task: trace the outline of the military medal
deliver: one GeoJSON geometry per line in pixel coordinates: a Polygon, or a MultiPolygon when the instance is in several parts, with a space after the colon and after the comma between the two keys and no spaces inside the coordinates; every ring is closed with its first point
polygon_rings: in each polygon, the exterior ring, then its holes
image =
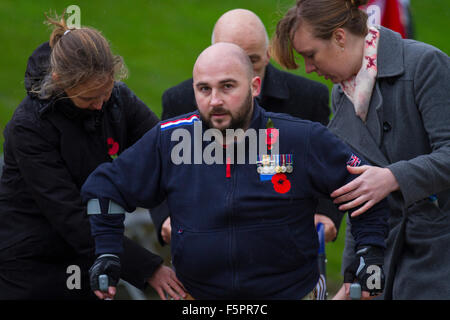
{"type": "Polygon", "coordinates": [[[260,156],[258,156],[257,167],[257,173],[260,174],[262,173],[262,169],[263,169],[262,165],[262,161],[260,160],[260,156]]]}
{"type": "Polygon", "coordinates": [[[280,155],[276,155],[276,161],[275,172],[277,173],[281,173],[282,171],[282,169],[280,165],[280,155]]]}
{"type": "Polygon", "coordinates": [[[288,173],[292,173],[293,171],[292,160],[291,156],[293,155],[289,154],[287,155],[287,159],[286,172],[288,173]]]}
{"type": "Polygon", "coordinates": [[[275,169],[275,157],[274,155],[270,155],[270,165],[269,169],[270,169],[269,173],[274,174],[276,172],[275,169]]]}
{"type": "Polygon", "coordinates": [[[270,162],[267,155],[262,155],[262,163],[261,172],[262,174],[266,174],[269,173],[269,162],[270,162]]]}
{"type": "Polygon", "coordinates": [[[286,158],[284,153],[282,156],[281,172],[284,173],[286,172],[286,158]]]}

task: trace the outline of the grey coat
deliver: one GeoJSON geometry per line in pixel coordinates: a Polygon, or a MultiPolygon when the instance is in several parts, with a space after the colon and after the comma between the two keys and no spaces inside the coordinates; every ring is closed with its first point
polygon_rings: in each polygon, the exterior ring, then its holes
{"type": "MultiPolygon", "coordinates": [[[[330,130],[347,143],[375,166],[386,167],[392,171],[400,186],[400,191],[394,192],[388,197],[391,208],[390,231],[387,241],[386,264],[388,277],[385,298],[404,299],[450,299],[450,59],[446,54],[431,46],[417,41],[401,39],[400,35],[381,27],[378,51],[378,74],[371,100],[366,125],[355,114],[353,106],[338,84],[333,87],[332,102],[334,116],[329,125],[330,130]],[[430,199],[431,195],[437,195],[437,202],[430,199]]],[[[351,234],[347,233],[346,246],[343,262],[343,267],[347,266],[353,254],[354,250],[351,234]]]]}

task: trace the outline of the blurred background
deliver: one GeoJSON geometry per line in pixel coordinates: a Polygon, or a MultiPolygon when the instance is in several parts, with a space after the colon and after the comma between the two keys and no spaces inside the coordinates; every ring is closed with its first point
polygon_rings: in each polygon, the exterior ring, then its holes
{"type": "MultiPolygon", "coordinates": [[[[289,7],[295,4],[295,0],[229,0],[225,1],[203,0],[181,0],[79,1],[42,0],[38,1],[13,0],[1,0],[0,5],[0,133],[0,154],[3,150],[3,129],[21,100],[25,97],[24,74],[28,57],[39,44],[49,40],[50,30],[44,23],[44,12],[61,14],[69,5],[78,5],[81,10],[81,25],[93,27],[101,31],[111,44],[113,51],[123,57],[129,70],[129,77],[124,81],[159,117],[161,114],[161,96],[164,90],[190,77],[195,60],[199,53],[210,44],[212,29],[216,20],[226,11],[236,8],[244,8],[254,11],[262,20],[268,30],[269,36],[274,32],[276,24],[289,7]]],[[[438,47],[448,55],[450,51],[450,0],[411,0],[411,15],[413,20],[414,38],[438,47]]],[[[170,264],[169,247],[161,247],[157,241],[149,216],[146,212],[135,213],[135,220],[128,218],[127,231],[129,235],[137,238],[145,246],[162,255],[170,264]]],[[[340,268],[346,224],[342,223],[337,241],[326,245],[328,286],[331,297],[342,283],[340,268]]],[[[331,89],[332,83],[318,77],[314,74],[306,75],[302,66],[296,73],[325,84],[331,89]]],[[[144,293],[150,299],[157,298],[151,288],[144,293]]],[[[127,299],[131,297],[128,290],[122,290],[120,298],[127,299]]]]}

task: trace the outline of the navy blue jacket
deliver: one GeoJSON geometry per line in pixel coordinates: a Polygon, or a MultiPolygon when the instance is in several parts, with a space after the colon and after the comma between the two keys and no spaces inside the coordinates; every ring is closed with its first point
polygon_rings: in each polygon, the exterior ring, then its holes
{"type": "MultiPolygon", "coordinates": [[[[267,111],[279,113],[285,113],[295,117],[307,120],[320,122],[324,125],[328,125],[330,112],[329,103],[329,94],[328,89],[325,85],[294,74],[277,69],[270,62],[266,67],[260,95],[257,99],[260,105],[267,111]]],[[[166,90],[162,96],[162,113],[161,120],[172,118],[198,110],[193,87],[193,79],[190,78],[166,90]]],[[[166,245],[161,235],[162,225],[170,214],[166,204],[164,202],[161,206],[151,209],[150,213],[157,230],[158,239],[161,245],[166,245]]],[[[330,208],[327,202],[322,201],[316,212],[328,216],[334,223],[338,232],[342,216],[334,207],[330,208]]]]}
{"type": "MultiPolygon", "coordinates": [[[[362,160],[321,124],[295,118],[284,114],[270,113],[255,104],[251,126],[254,130],[265,129],[270,118],[279,132],[279,154],[292,154],[293,173],[284,173],[291,186],[286,193],[278,193],[271,180],[262,181],[256,164],[174,164],[171,160],[171,151],[180,141],[171,141],[172,133],[179,128],[186,129],[194,140],[194,120],[200,121],[197,111],[168,122],[161,123],[143,136],[139,141],[111,163],[102,165],[89,177],[82,189],[83,200],[99,199],[102,206],[102,214],[91,215],[92,232],[96,239],[96,254],[121,252],[120,239],[122,232],[122,215],[106,214],[110,199],[131,213],[137,207],[153,207],[167,198],[172,220],[172,260],[177,276],[196,299],[300,299],[315,287],[319,275],[317,260],[318,242],[314,222],[314,214],[318,198],[328,197],[331,192],[355,178],[346,170],[346,163],[356,158],[363,165],[362,160]]],[[[364,214],[352,220],[352,231],[358,245],[369,244],[384,247],[384,239],[387,233],[388,208],[383,201],[364,214]]],[[[203,142],[203,147],[215,142],[203,142]]],[[[207,129],[203,123],[203,132],[207,129]]]]}

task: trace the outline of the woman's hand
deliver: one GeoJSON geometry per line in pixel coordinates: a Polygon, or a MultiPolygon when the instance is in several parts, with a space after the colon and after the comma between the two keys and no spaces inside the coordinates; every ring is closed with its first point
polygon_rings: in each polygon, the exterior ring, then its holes
{"type": "Polygon", "coordinates": [[[346,203],[339,207],[339,210],[344,211],[363,205],[363,206],[351,214],[352,218],[365,212],[377,203],[389,195],[390,193],[399,189],[398,183],[395,177],[389,169],[365,165],[360,167],[355,167],[347,166],[347,170],[352,174],[357,174],[361,175],[349,183],[331,193],[330,197],[335,198],[334,203],[337,204],[346,203]]]}
{"type": "Polygon", "coordinates": [[[186,294],[185,289],[181,282],[177,278],[174,271],[170,268],[166,266],[161,265],[147,282],[155,289],[162,300],[167,300],[166,295],[167,293],[173,300],[178,300],[181,298],[185,298],[186,294]]]}

